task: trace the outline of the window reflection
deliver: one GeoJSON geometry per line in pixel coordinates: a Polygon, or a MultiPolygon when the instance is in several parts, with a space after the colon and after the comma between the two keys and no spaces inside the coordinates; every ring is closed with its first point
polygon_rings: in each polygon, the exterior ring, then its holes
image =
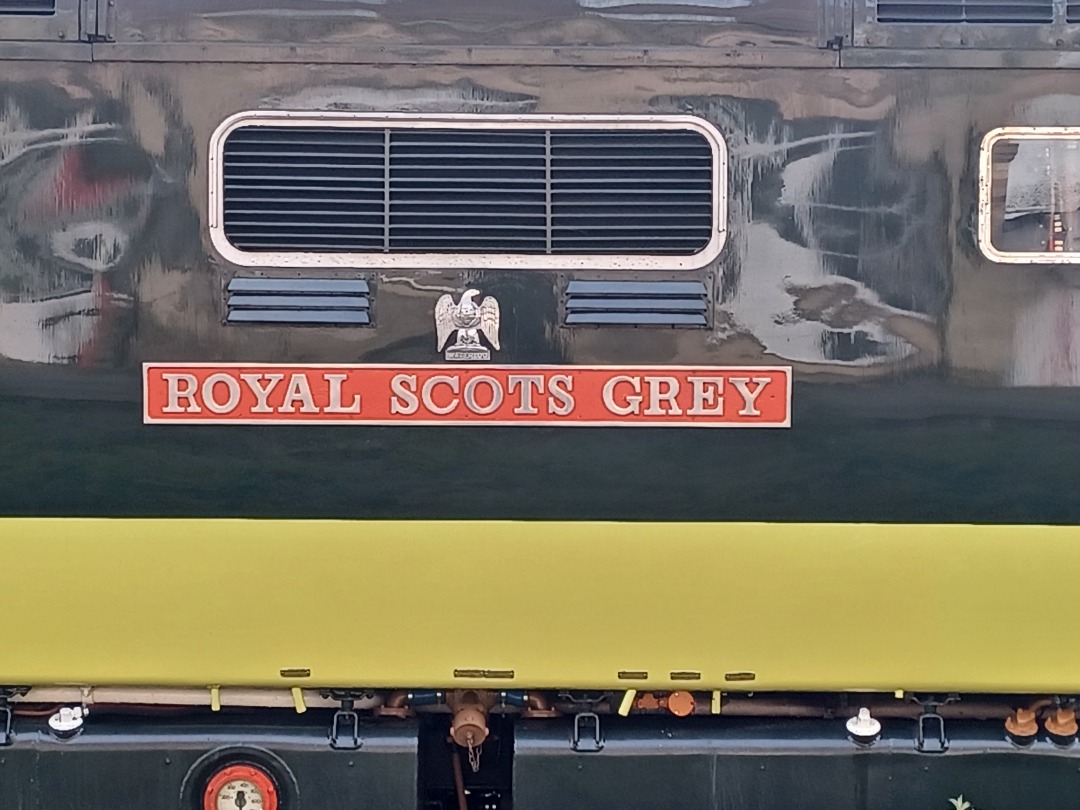
{"type": "Polygon", "coordinates": [[[991,155],[991,243],[996,250],[1007,253],[1080,253],[1080,139],[1053,138],[1031,139],[1001,139],[993,145],[991,155]]]}

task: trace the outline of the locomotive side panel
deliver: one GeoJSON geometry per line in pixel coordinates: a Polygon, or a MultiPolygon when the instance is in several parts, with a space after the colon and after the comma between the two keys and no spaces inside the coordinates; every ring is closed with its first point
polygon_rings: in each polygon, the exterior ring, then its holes
{"type": "Polygon", "coordinates": [[[6,453],[0,507],[6,515],[459,518],[1067,523],[1075,520],[1080,470],[1068,438],[1076,432],[1070,268],[996,265],[975,247],[979,140],[995,126],[1060,124],[1076,113],[1076,100],[1062,93],[1060,74],[937,71],[404,67],[118,63],[87,67],[20,63],[5,74],[5,256],[0,343],[6,453]],[[694,115],[721,131],[728,147],[726,242],[718,259],[699,271],[437,269],[414,271],[233,266],[217,254],[208,237],[209,138],[221,120],[243,110],[413,110],[432,105],[444,113],[694,115]],[[143,426],[138,368],[142,362],[439,363],[433,310],[440,296],[470,285],[501,303],[504,335],[492,362],[515,364],[742,366],[783,365],[794,369],[792,429],[737,431],[510,428],[143,426]],[[252,275],[362,277],[372,284],[373,329],[225,325],[228,282],[252,275]],[[568,326],[566,292],[574,280],[698,280],[707,292],[707,328],[568,326]]]}

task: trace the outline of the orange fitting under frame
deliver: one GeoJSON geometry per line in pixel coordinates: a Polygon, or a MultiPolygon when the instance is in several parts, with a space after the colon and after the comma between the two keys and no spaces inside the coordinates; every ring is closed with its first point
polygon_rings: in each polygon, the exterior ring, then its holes
{"type": "Polygon", "coordinates": [[[1045,720],[1045,727],[1047,732],[1056,737],[1065,738],[1076,736],[1080,729],[1075,708],[1058,706],[1045,720]]]}
{"type": "Polygon", "coordinates": [[[450,734],[453,741],[461,747],[477,747],[483,744],[489,734],[487,722],[489,710],[496,704],[496,693],[488,690],[452,690],[446,693],[446,702],[453,713],[450,734]]]}
{"type": "Polygon", "coordinates": [[[696,706],[696,701],[692,693],[687,691],[674,691],[662,696],[651,692],[640,693],[635,702],[635,708],[648,711],[650,710],[665,709],[674,715],[680,717],[685,717],[693,714],[696,706]]]}

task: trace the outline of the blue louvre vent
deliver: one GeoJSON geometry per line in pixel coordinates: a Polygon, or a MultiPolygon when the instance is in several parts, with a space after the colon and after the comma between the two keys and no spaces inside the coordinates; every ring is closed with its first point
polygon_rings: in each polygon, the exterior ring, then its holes
{"type": "Polygon", "coordinates": [[[627,281],[571,281],[566,288],[566,325],[580,325],[683,326],[707,327],[708,302],[706,285],[700,281],[661,281],[649,282],[627,281]]]}
{"type": "Polygon", "coordinates": [[[360,279],[297,279],[241,278],[231,279],[228,287],[227,322],[233,324],[321,325],[334,326],[370,326],[370,288],[368,282],[360,279]]]}
{"type": "Polygon", "coordinates": [[[27,15],[42,16],[56,14],[56,0],[0,0],[0,15],[27,15]]]}
{"type": "Polygon", "coordinates": [[[969,23],[992,24],[1048,24],[1054,21],[1054,0],[899,0],[878,0],[876,8],[876,18],[879,23],[969,23]]]}

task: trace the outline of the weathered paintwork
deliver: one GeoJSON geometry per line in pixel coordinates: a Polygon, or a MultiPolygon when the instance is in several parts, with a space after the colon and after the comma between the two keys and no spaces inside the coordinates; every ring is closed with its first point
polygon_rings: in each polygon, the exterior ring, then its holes
{"type": "Polygon", "coordinates": [[[350,43],[380,47],[399,45],[448,46],[618,46],[651,47],[671,45],[717,47],[816,47],[819,34],[819,5],[811,0],[605,0],[541,0],[527,3],[480,0],[465,3],[442,0],[289,0],[269,4],[256,0],[223,3],[219,0],[194,0],[179,5],[169,0],[142,0],[117,3],[112,33],[118,42],[159,42],[350,43]]]}
{"type": "Polygon", "coordinates": [[[1055,71],[923,70],[630,66],[604,69],[554,65],[388,65],[354,64],[225,64],[234,42],[297,41],[304,47],[382,35],[388,43],[510,45],[523,63],[530,45],[659,45],[704,63],[722,39],[748,48],[768,33],[770,54],[840,57],[819,49],[815,4],[697,2],[716,21],[706,25],[680,6],[525,4],[528,13],[404,1],[381,4],[303,3],[269,13],[219,4],[117,3],[115,43],[92,46],[107,61],[124,42],[200,42],[200,62],[7,62],[0,83],[0,242],[0,394],[3,398],[0,512],[11,515],[267,516],[962,522],[1074,522],[1080,513],[1077,337],[1073,269],[994,265],[975,246],[977,146],[984,132],[1002,125],[1075,123],[1080,106],[1055,71]],[[560,113],[693,113],[718,125],[730,149],[728,242],[718,262],[686,277],[705,279],[714,292],[711,330],[565,328],[559,298],[568,278],[628,277],[608,272],[437,271],[373,274],[378,321],[374,330],[224,327],[222,285],[236,270],[214,254],[207,235],[207,141],[222,118],[247,109],[560,113]],[[599,430],[376,428],[143,427],[137,370],[142,361],[438,362],[431,311],[438,296],[470,284],[504,304],[503,363],[791,364],[796,380],[792,429],[787,431],[599,430]]]}

